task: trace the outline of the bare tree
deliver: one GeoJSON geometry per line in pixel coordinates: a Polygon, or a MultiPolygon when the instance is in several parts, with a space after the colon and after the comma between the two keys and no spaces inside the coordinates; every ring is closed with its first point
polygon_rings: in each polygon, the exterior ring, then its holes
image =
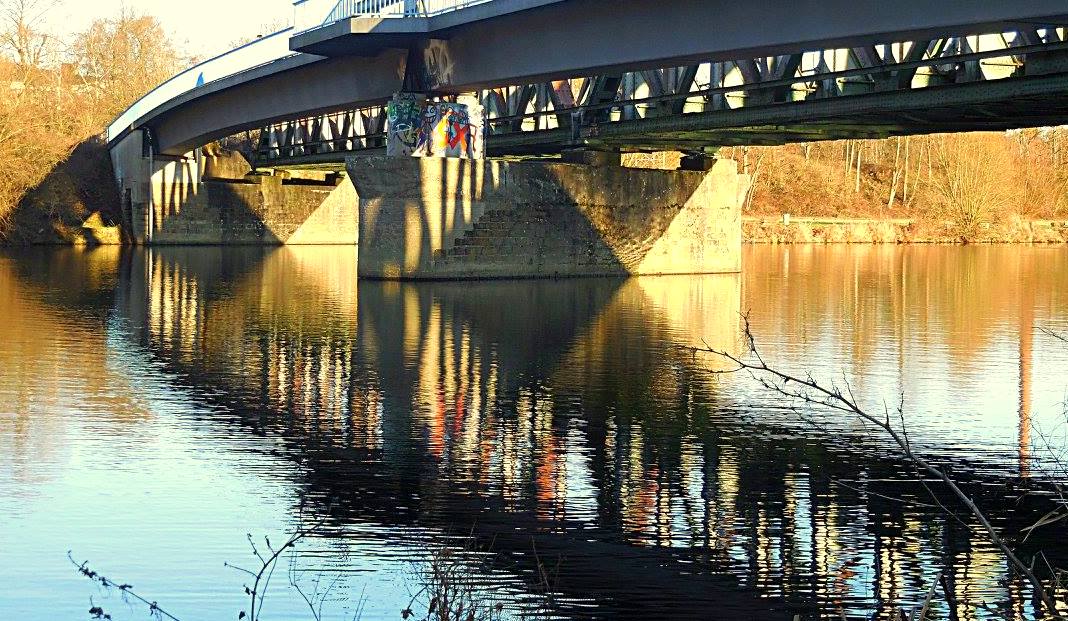
{"type": "Polygon", "coordinates": [[[934,146],[935,176],[932,186],[935,193],[937,213],[953,222],[961,236],[967,239],[973,238],[978,232],[981,225],[1007,208],[1010,200],[1006,190],[1006,177],[1010,170],[1004,151],[993,147],[988,137],[979,135],[951,135],[940,137],[934,146]]]}
{"type": "Polygon", "coordinates": [[[0,0],[0,20],[2,24],[0,31],[0,45],[6,54],[12,55],[18,66],[25,72],[41,67],[46,60],[51,47],[56,43],[56,39],[43,31],[42,22],[49,12],[60,4],[59,0],[0,0]]]}
{"type": "Polygon", "coordinates": [[[124,10],[117,18],[96,20],[74,43],[73,49],[84,88],[94,99],[97,105],[98,125],[108,121],[136,99],[185,67],[187,63],[176,50],[156,18],[124,10]]]}
{"type": "MultiPolygon", "coordinates": [[[[899,182],[904,171],[900,168],[902,145],[902,138],[897,136],[894,161],[893,166],[893,173],[890,188],[890,192],[887,205],[887,209],[893,209],[897,193],[899,182]]],[[[904,170],[907,171],[907,159],[904,170]]],[[[905,178],[907,187],[907,172],[905,178]]],[[[904,194],[907,196],[907,189],[904,194]]]]}
{"type": "Polygon", "coordinates": [[[0,227],[5,223],[9,213],[23,192],[39,180],[39,166],[27,165],[27,160],[40,158],[39,164],[50,166],[54,161],[50,144],[39,140],[48,121],[54,117],[43,104],[50,96],[47,89],[40,88],[45,74],[44,63],[53,50],[56,40],[40,31],[44,17],[56,2],[43,0],[0,0],[0,83],[5,89],[4,97],[0,97],[0,161],[5,167],[6,174],[0,180],[0,227]]]}
{"type": "MultiPolygon", "coordinates": [[[[75,35],[72,44],[65,48],[57,38],[45,32],[46,18],[59,0],[0,0],[0,88],[4,94],[0,99],[0,161],[6,173],[0,177],[0,240],[12,232],[12,214],[34,188],[39,188],[80,143],[101,133],[106,123],[146,91],[186,66],[156,19],[124,11],[117,17],[95,21],[85,32],[75,35]]],[[[79,225],[86,215],[70,183],[60,178],[54,186],[59,194],[52,198],[50,189],[36,195],[48,197],[25,210],[28,225],[35,231],[79,225]],[[56,209],[66,215],[56,217],[56,209]]]]}

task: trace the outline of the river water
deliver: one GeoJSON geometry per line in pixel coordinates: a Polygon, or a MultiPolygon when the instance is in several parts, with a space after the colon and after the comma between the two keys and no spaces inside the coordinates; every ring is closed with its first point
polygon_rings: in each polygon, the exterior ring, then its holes
{"type": "MultiPolygon", "coordinates": [[[[1064,478],[1055,459],[1065,447],[1068,348],[1037,328],[1068,332],[1068,251],[1064,247],[747,247],[743,275],[586,280],[408,284],[356,281],[354,250],[329,248],[7,251],[0,259],[0,617],[21,620],[85,619],[92,601],[118,620],[147,618],[145,610],[79,576],[66,553],[125,583],[181,619],[238,619],[249,578],[226,564],[258,569],[246,536],[277,545],[302,522],[315,530],[279,562],[262,615],[264,619],[313,619],[291,582],[324,594],[323,619],[396,620],[406,606],[425,616],[427,573],[447,562],[480,602],[502,602],[504,618],[695,619],[890,618],[895,607],[919,603],[941,573],[954,598],[936,597],[938,619],[1031,618],[1031,592],[965,518],[946,518],[885,437],[848,416],[799,411],[745,375],[719,375],[724,360],[688,349],[702,344],[739,353],[744,345],[741,314],[748,311],[761,353],[775,365],[849,387],[866,408],[894,411],[904,394],[903,421],[918,452],[946,464],[1008,534],[1017,533],[1045,500],[1029,492],[1064,478]]],[[[1026,542],[1068,567],[1065,527],[1057,524],[1026,542]]]]}

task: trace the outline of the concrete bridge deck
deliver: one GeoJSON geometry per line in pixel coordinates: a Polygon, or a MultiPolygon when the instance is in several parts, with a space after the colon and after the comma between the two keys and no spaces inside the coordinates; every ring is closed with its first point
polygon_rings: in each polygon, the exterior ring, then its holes
{"type": "Polygon", "coordinates": [[[635,273],[699,273],[740,270],[740,208],[749,180],[713,166],[712,155],[722,146],[1013,128],[1068,123],[1068,8],[1062,0],[920,2],[903,0],[891,6],[872,0],[830,0],[798,6],[780,2],[749,8],[724,0],[621,0],[432,0],[301,0],[293,27],[183,72],[130,108],[109,129],[112,157],[134,238],[145,243],[358,243],[363,276],[395,278],[542,276],[635,273]],[[455,109],[462,126],[439,124],[464,144],[427,155],[470,158],[563,155],[569,163],[384,165],[375,157],[392,148],[411,155],[428,113],[450,114],[455,109]],[[684,151],[683,168],[716,180],[715,187],[674,171],[620,172],[619,152],[684,151]],[[233,176],[211,174],[224,167],[211,142],[249,129],[260,132],[253,160],[233,176]],[[486,205],[507,196],[530,209],[492,226],[512,235],[485,253],[486,205]],[[338,177],[295,175],[294,167],[343,166],[353,183],[338,191],[338,177]],[[519,225],[561,219],[572,223],[566,231],[519,225]],[[674,217],[632,205],[635,196],[673,212],[674,217]],[[507,271],[492,263],[503,256],[515,263],[507,271]],[[568,166],[593,164],[597,172],[578,172],[568,166]],[[308,197],[315,183],[330,188],[308,197]]]}

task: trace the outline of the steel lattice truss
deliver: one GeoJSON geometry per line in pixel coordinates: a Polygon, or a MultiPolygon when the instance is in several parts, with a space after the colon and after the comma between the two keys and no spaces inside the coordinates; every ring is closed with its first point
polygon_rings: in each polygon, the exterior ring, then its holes
{"type": "MultiPolygon", "coordinates": [[[[997,130],[1068,123],[1068,44],[1064,28],[1039,28],[1020,31],[804,52],[779,56],[706,63],[504,87],[475,94],[485,108],[489,155],[549,154],[575,148],[633,151],[677,150],[695,152],[733,145],[766,145],[847,138],[871,138],[940,132],[997,130]]],[[[275,124],[262,131],[256,160],[261,164],[338,162],[348,153],[384,148],[387,115],[382,104],[275,124]]]]}

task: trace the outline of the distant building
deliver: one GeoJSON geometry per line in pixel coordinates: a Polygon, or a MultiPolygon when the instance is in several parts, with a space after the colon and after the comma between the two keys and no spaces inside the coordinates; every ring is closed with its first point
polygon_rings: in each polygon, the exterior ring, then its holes
{"type": "Polygon", "coordinates": [[[77,71],[77,63],[63,63],[55,68],[40,68],[34,70],[34,78],[31,83],[21,79],[21,72],[18,64],[6,59],[0,58],[0,92],[10,91],[16,93],[23,93],[29,88],[33,88],[39,91],[53,91],[64,90],[79,93],[89,92],[92,88],[77,71]]]}

